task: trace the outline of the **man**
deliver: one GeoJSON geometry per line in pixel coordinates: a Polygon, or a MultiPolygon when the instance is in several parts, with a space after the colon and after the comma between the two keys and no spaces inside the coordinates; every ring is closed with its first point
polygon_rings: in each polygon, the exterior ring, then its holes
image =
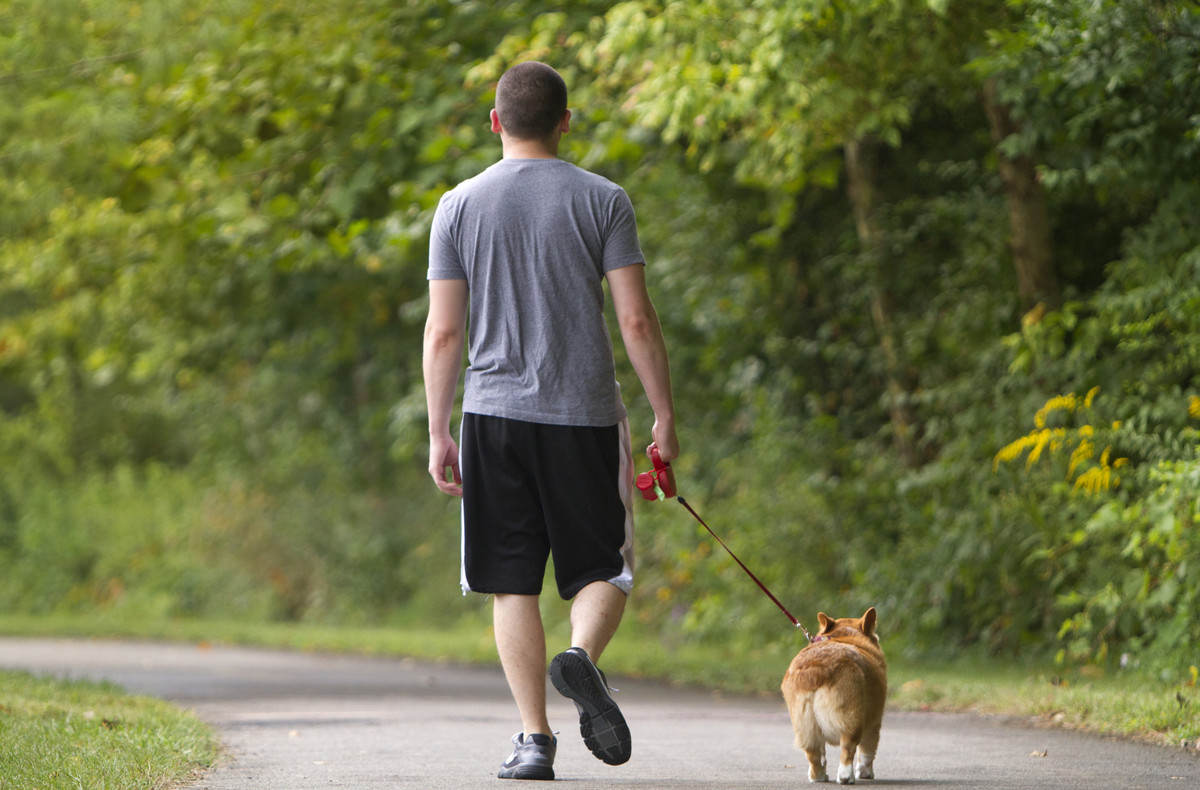
{"type": "Polygon", "coordinates": [[[530,61],[509,69],[498,83],[490,128],[502,139],[503,159],[442,196],[431,231],[429,276],[430,304],[424,338],[424,369],[430,428],[430,473],[442,492],[462,497],[462,589],[494,595],[494,628],[499,655],[523,724],[500,771],[500,778],[552,779],[556,741],[545,711],[546,643],[538,604],[548,556],[552,556],[560,595],[571,602],[572,648],[554,657],[548,672],[556,688],[577,705],[584,742],[598,758],[613,765],[628,761],[631,747],[628,727],[595,664],[618,626],[632,582],[632,495],[634,475],[629,428],[615,375],[611,342],[604,319],[602,281],[607,281],[624,345],[655,414],[651,441],[665,461],[679,454],[667,353],[658,318],[648,294],[632,205],[622,188],[557,158],[560,137],[570,129],[566,85],[553,67],[530,61]],[[452,437],[450,425],[464,345],[469,346],[459,449],[452,437]]]}

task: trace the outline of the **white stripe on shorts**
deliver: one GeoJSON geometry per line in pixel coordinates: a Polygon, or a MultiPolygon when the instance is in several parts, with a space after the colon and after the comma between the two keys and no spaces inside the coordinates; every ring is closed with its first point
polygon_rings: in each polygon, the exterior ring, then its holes
{"type": "Polygon", "coordinates": [[[633,462],[631,433],[629,421],[627,417],[619,423],[618,428],[621,456],[618,474],[618,490],[625,508],[625,541],[621,549],[624,564],[621,574],[608,580],[628,595],[631,591],[633,584],[634,554],[634,519],[633,500],[634,482],[636,475],[633,462]]]}

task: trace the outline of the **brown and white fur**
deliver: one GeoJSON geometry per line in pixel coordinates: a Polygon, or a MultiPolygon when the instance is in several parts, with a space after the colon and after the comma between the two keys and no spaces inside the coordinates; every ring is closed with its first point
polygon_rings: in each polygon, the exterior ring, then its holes
{"type": "Polygon", "coordinates": [[[876,632],[876,610],[872,607],[860,618],[831,619],[823,613],[818,614],[820,630],[811,643],[797,654],[783,678],[781,689],[791,717],[797,747],[805,752],[808,758],[810,783],[827,781],[825,744],[840,745],[837,779],[840,784],[852,784],[856,779],[874,779],[873,762],[878,745],[887,689],[887,666],[876,632]]]}

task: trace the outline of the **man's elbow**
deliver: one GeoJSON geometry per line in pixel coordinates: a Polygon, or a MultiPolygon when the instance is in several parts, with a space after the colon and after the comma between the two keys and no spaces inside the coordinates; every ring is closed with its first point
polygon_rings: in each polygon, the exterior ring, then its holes
{"type": "Polygon", "coordinates": [[[660,333],[659,324],[657,318],[653,313],[640,313],[625,318],[619,321],[619,325],[623,340],[627,343],[633,343],[655,338],[660,333]]]}
{"type": "Polygon", "coordinates": [[[426,353],[434,353],[442,351],[461,349],[465,335],[460,328],[431,325],[427,325],[424,334],[424,346],[426,353]]]}

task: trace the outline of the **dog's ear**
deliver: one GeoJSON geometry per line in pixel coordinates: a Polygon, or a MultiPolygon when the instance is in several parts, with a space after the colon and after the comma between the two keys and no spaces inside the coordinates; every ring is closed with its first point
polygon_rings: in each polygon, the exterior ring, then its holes
{"type": "Polygon", "coordinates": [[[862,630],[865,635],[869,637],[874,637],[875,633],[877,614],[874,607],[870,607],[865,613],[861,619],[862,625],[862,630]]]}
{"type": "Polygon", "coordinates": [[[823,612],[818,612],[818,619],[820,626],[820,631],[823,632],[828,630],[830,626],[834,621],[823,612]]]}

